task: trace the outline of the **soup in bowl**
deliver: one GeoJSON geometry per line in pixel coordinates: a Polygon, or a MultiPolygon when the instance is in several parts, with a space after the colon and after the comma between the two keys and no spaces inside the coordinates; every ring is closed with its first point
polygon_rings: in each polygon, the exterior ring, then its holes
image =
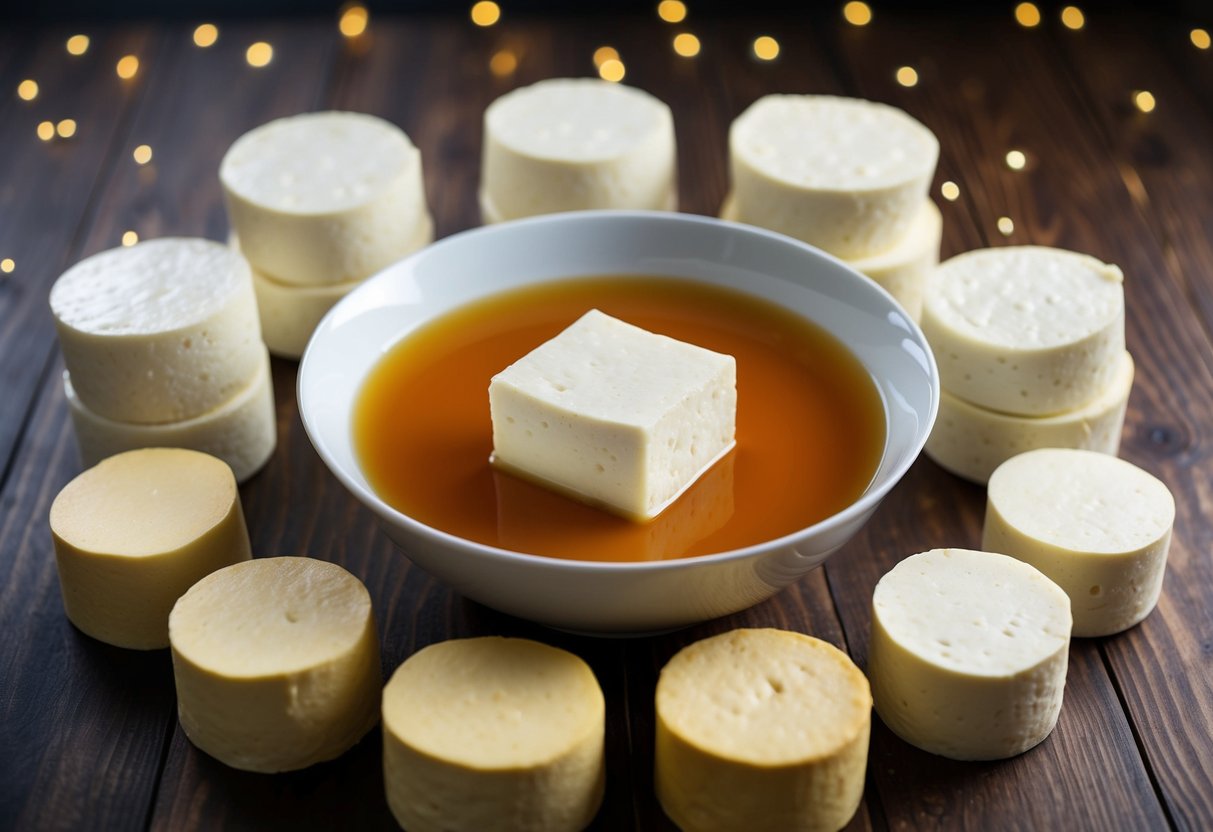
{"type": "Polygon", "coordinates": [[[856,533],[917,457],[933,424],[940,394],[935,363],[921,333],[905,311],[874,283],[812,247],[760,229],[690,215],[640,212],[585,212],[553,215],[469,231],[442,241],[376,275],[341,301],[318,327],[300,365],[298,395],[304,426],[325,464],[380,520],[385,531],[415,563],[475,601],[548,625],[585,632],[634,633],[674,628],[743,609],[772,595],[826,559],[856,533]],[[615,516],[491,467],[490,378],[593,308],[649,330],[735,356],[737,363],[737,445],[654,520],[642,523],[615,516]]]}

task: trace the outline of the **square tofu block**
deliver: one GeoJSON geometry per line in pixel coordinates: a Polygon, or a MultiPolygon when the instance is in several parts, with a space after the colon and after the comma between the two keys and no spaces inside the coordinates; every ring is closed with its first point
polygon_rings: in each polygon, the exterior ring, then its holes
{"type": "Polygon", "coordinates": [[[569,327],[492,378],[489,388],[494,447],[492,463],[500,468],[635,520],[654,518],[735,445],[736,367],[735,358],[644,330],[592,309],[569,327]]]}

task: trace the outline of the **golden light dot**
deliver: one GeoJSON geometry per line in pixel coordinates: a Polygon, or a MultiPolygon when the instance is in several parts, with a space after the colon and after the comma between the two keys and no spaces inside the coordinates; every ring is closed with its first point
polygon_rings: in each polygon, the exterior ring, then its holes
{"type": "Polygon", "coordinates": [[[5,258],[0,261],[0,272],[7,274],[11,274],[15,269],[15,261],[11,258],[5,258]]]}
{"type": "Polygon", "coordinates": [[[69,37],[66,43],[66,49],[68,53],[75,56],[79,56],[86,53],[90,44],[90,38],[86,35],[79,34],[69,37]]]}
{"type": "Polygon", "coordinates": [[[152,148],[148,144],[143,144],[136,147],[132,154],[134,161],[140,165],[144,165],[151,161],[153,154],[152,148]]]}
{"type": "Polygon", "coordinates": [[[956,201],[960,195],[960,187],[954,182],[950,181],[946,181],[941,184],[941,194],[943,198],[949,201],[956,201]]]}
{"type": "Polygon", "coordinates": [[[1005,236],[1010,236],[1014,231],[1014,223],[1011,218],[1004,216],[998,218],[997,224],[998,231],[1005,236]]]}
{"type": "Polygon", "coordinates": [[[843,11],[844,19],[849,23],[855,26],[864,26],[871,22],[872,18],[872,12],[870,7],[867,3],[857,0],[853,0],[844,4],[843,11]]]}
{"type": "Polygon", "coordinates": [[[1195,47],[1202,50],[1208,50],[1213,42],[1208,31],[1202,28],[1193,28],[1190,33],[1190,40],[1195,47]]]}
{"type": "Polygon", "coordinates": [[[679,0],[663,0],[658,5],[657,10],[658,16],[664,21],[668,23],[679,23],[686,19],[687,13],[687,9],[685,4],[679,0]]]}
{"type": "Polygon", "coordinates": [[[17,91],[18,97],[26,101],[31,101],[37,97],[39,90],[38,84],[33,79],[25,79],[18,84],[17,91]]]}
{"type": "Polygon", "coordinates": [[[50,121],[42,121],[36,127],[38,138],[45,142],[54,138],[55,134],[55,125],[50,121]]]}
{"type": "Polygon", "coordinates": [[[58,122],[56,126],[56,133],[62,138],[71,138],[77,133],[77,124],[75,120],[71,119],[63,119],[58,122]]]}
{"type": "Polygon", "coordinates": [[[219,29],[213,24],[205,23],[196,27],[193,34],[193,41],[195,45],[201,48],[207,48],[213,45],[217,42],[219,35],[219,29]]]}
{"type": "Polygon", "coordinates": [[[676,53],[683,57],[693,57],[699,54],[701,47],[699,38],[693,34],[689,33],[679,33],[673,40],[673,48],[676,53]]]}
{"type": "Polygon", "coordinates": [[[493,54],[490,60],[490,71],[495,75],[499,77],[507,76],[514,73],[518,64],[518,59],[513,51],[506,49],[502,49],[493,54]]]}
{"type": "Polygon", "coordinates": [[[601,68],[602,64],[609,60],[620,61],[620,56],[617,50],[610,46],[602,46],[595,50],[593,54],[593,61],[596,68],[601,68]]]}
{"type": "Polygon", "coordinates": [[[1024,169],[1027,162],[1027,158],[1025,153],[1019,150],[1012,150],[1007,153],[1005,158],[1007,166],[1011,169],[1016,171],[1024,169]]]}
{"type": "Polygon", "coordinates": [[[498,22],[501,16],[501,10],[498,4],[489,0],[481,0],[473,5],[470,12],[471,21],[476,25],[484,27],[492,26],[498,22]]]}
{"type": "Polygon", "coordinates": [[[780,49],[780,45],[776,39],[770,36],[764,35],[755,39],[752,45],[754,55],[759,59],[765,61],[770,61],[775,59],[779,55],[780,49]]]}
{"type": "Polygon", "coordinates": [[[1039,9],[1034,3],[1028,2],[1022,2],[1017,5],[1014,12],[1017,23],[1026,28],[1034,28],[1041,23],[1042,17],[1039,9]]]}
{"type": "Polygon", "coordinates": [[[919,80],[919,76],[917,72],[913,67],[907,66],[902,66],[896,70],[895,76],[897,83],[905,87],[913,87],[917,85],[919,80]]]}
{"type": "Polygon", "coordinates": [[[123,233],[121,240],[123,247],[129,247],[135,245],[139,239],[137,232],[133,230],[128,230],[123,233]]]}
{"type": "Polygon", "coordinates": [[[364,33],[368,25],[369,19],[369,13],[365,6],[356,3],[346,6],[339,19],[338,28],[342,35],[348,38],[356,37],[364,33]]]}
{"type": "Polygon", "coordinates": [[[1154,95],[1150,91],[1140,90],[1133,93],[1133,102],[1137,109],[1144,113],[1152,112],[1156,106],[1156,100],[1154,95]]]}
{"type": "Polygon", "coordinates": [[[1064,26],[1072,30],[1079,30],[1083,28],[1085,24],[1085,16],[1081,10],[1075,6],[1065,6],[1061,12],[1061,20],[1064,26]]]}
{"type": "Polygon", "coordinates": [[[273,48],[268,42],[260,41],[250,45],[246,51],[246,60],[249,65],[255,67],[263,67],[267,65],[272,61],[273,55],[273,48]]]}
{"type": "Polygon", "coordinates": [[[618,58],[608,58],[602,62],[598,68],[599,75],[603,79],[610,82],[621,82],[625,76],[626,70],[624,65],[618,58]]]}
{"type": "Polygon", "coordinates": [[[133,55],[124,55],[117,63],[115,71],[119,78],[126,80],[133,78],[137,74],[139,67],[139,59],[133,55]]]}

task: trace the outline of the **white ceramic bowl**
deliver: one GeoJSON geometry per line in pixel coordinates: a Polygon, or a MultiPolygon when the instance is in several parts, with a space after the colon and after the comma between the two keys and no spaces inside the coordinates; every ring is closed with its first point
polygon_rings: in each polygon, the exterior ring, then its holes
{"type": "Polygon", "coordinates": [[[505,612],[561,628],[598,633],[638,633],[673,628],[734,612],[762,601],[817,566],[855,534],[919,454],[936,417],[940,389],[935,361],[919,328],[884,290],[832,257],[790,238],[744,225],[677,213],[604,211],[557,214],[468,231],[440,241],[371,278],[337,304],[318,327],[301,362],[298,380],[299,406],[305,428],[322,459],[346,487],[378,516],[386,532],[416,564],[468,597],[505,612]],[[619,274],[672,276],[740,289],[791,309],[830,331],[856,354],[875,380],[886,410],[887,439],[881,464],[866,493],[843,511],[790,535],[742,549],[688,559],[633,563],[582,562],[522,554],[480,544],[431,528],[387,505],[370,487],[357,462],[350,433],[354,398],[369,370],[397,342],[417,326],[470,301],[503,290],[560,278],[619,274]]]}

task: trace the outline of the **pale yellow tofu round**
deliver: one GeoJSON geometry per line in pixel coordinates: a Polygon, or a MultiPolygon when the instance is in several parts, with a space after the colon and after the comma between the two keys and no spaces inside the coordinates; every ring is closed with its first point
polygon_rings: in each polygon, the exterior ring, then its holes
{"type": "Polygon", "coordinates": [[[904,740],[928,752],[959,760],[988,760],[1016,756],[1043,741],[1053,729],[1062,706],[1071,626],[1070,602],[1064,591],[1034,567],[1005,555],[959,549],[937,549],[907,557],[879,580],[874,593],[868,668],[876,710],[887,726],[904,740]]]}
{"type": "Polygon", "coordinates": [[[423,187],[421,153],[400,128],[375,116],[349,112],[316,112],[277,119],[248,132],[235,141],[222,160],[219,173],[231,224],[251,265],[280,282],[308,286],[351,282],[365,279],[411,252],[429,217],[423,187]]]}
{"type": "Polygon", "coordinates": [[[1126,412],[1135,374],[1134,364],[1129,353],[1124,351],[1117,363],[1115,373],[1108,387],[1086,404],[1074,410],[1048,416],[1020,416],[996,412],[967,403],[945,390],[941,390],[938,416],[924,449],[927,456],[952,473],[983,485],[999,465],[1013,456],[1031,450],[1048,447],[1075,448],[1115,455],[1119,449],[1126,412]]]}
{"type": "Polygon", "coordinates": [[[1042,449],[1016,456],[1003,463],[990,478],[982,548],[1010,555],[1036,567],[1066,591],[1071,601],[1075,636],[1102,636],[1120,632],[1140,622],[1153,610],[1160,595],[1175,514],[1174,497],[1163,482],[1133,464],[1108,455],[1069,449],[1042,449]]]}
{"type": "Polygon", "coordinates": [[[49,519],[65,609],[70,620],[85,633],[112,645],[138,649],[162,648],[169,645],[168,618],[174,604],[195,582],[217,569],[252,557],[235,479],[229,465],[209,455],[179,448],[151,448],[127,452],[105,459],[69,482],[52,503],[49,519]]]}
{"type": "Polygon", "coordinates": [[[338,757],[364,736],[378,720],[382,674],[370,597],[361,581],[336,564],[304,557],[278,557],[253,560],[222,569],[199,581],[179,600],[168,618],[180,724],[193,745],[233,768],[266,773],[295,770],[338,757]]]}
{"type": "Polygon", "coordinates": [[[571,653],[529,640],[488,637],[441,642],[418,651],[396,670],[383,692],[384,770],[388,803],[397,821],[411,832],[432,830],[485,832],[526,829],[541,832],[576,832],[592,821],[602,799],[605,774],[603,758],[605,705],[601,690],[589,666],[571,653]]]}
{"type": "Polygon", "coordinates": [[[486,110],[484,120],[482,179],[479,197],[483,222],[490,223],[555,212],[590,209],[676,209],[676,152],[673,119],[668,106],[643,90],[595,79],[556,78],[516,89],[495,100],[486,110]]]}
{"type": "Polygon", "coordinates": [[[248,385],[264,356],[250,269],[243,258],[220,243],[203,239],[161,238],[102,252],[77,263],[58,278],[49,295],[64,361],[80,401],[93,413],[116,422],[146,424],[177,422],[197,417],[218,408],[248,385]]]}
{"type": "Polygon", "coordinates": [[[153,447],[181,447],[203,452],[220,458],[230,466],[238,482],[245,482],[266,464],[276,447],[276,419],[269,356],[264,346],[260,346],[261,359],[245,386],[213,410],[186,420],[154,424],[133,424],[108,419],[90,410],[80,398],[75,388],[75,377],[64,372],[64,388],[81,457],[86,465],[94,464],[111,455],[138,448],[153,447]]]}
{"type": "Polygon", "coordinates": [[[799,633],[770,629],[741,629],[696,642],[676,654],[662,670],[656,693],[657,730],[655,767],[657,795],[667,815],[682,829],[758,832],[765,830],[837,830],[848,824],[862,797],[869,740],[872,702],[867,679],[844,653],[823,641],[799,633]]]}
{"type": "Polygon", "coordinates": [[[733,202],[738,220],[804,240],[840,258],[861,259],[892,250],[906,235],[926,198],[939,153],[938,141],[930,130],[902,110],[876,102],[824,95],[767,95],[754,102],[732,123],[729,134],[729,159],[733,202]]]}
{"type": "Polygon", "coordinates": [[[921,325],[935,355],[943,388],[959,399],[981,408],[1013,415],[1044,416],[1071,411],[1089,404],[1111,385],[1125,348],[1123,276],[1119,268],[1083,254],[1048,247],[1024,246],[969,251],[945,261],[928,279],[921,325]]]}

